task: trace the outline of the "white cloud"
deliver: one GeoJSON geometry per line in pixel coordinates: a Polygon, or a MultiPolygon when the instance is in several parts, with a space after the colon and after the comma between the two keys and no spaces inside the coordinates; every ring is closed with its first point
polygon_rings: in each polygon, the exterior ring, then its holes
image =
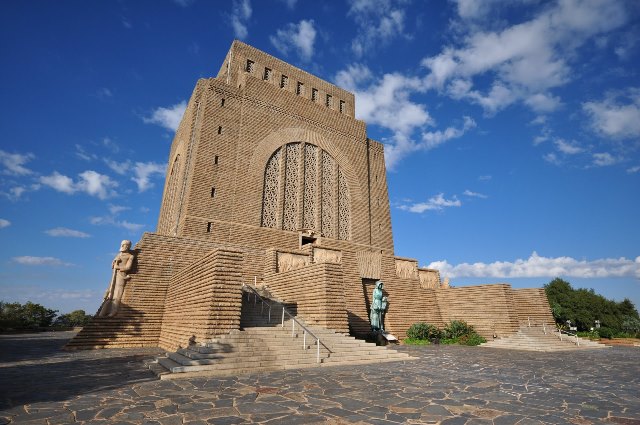
{"type": "Polygon", "coordinates": [[[354,53],[359,57],[370,51],[385,45],[398,36],[403,35],[405,18],[406,13],[404,7],[407,2],[387,0],[350,0],[350,7],[347,15],[353,18],[357,26],[357,36],[352,42],[351,46],[354,53]]]}
{"type": "Polygon", "coordinates": [[[481,193],[475,192],[468,190],[466,190],[462,193],[466,196],[470,197],[474,197],[484,199],[488,198],[488,196],[481,193]]]}
{"type": "Polygon", "coordinates": [[[40,177],[39,181],[43,184],[52,188],[60,192],[63,192],[69,194],[73,194],[77,190],[74,183],[72,179],[67,176],[61,174],[55,171],[49,176],[44,176],[40,177]]]}
{"type": "Polygon", "coordinates": [[[122,161],[116,161],[109,158],[104,158],[105,164],[113,171],[120,175],[124,175],[130,170],[132,166],[132,162],[130,160],[122,161]]]}
{"type": "Polygon", "coordinates": [[[118,220],[111,216],[100,216],[96,217],[91,217],[89,222],[93,225],[109,225],[117,227],[123,228],[133,233],[137,232],[143,229],[145,226],[144,224],[132,223],[126,220],[118,220]]]}
{"type": "Polygon", "coordinates": [[[468,130],[476,127],[475,121],[471,117],[465,116],[463,118],[463,124],[462,128],[449,127],[443,131],[425,132],[422,135],[424,149],[432,149],[445,142],[451,139],[461,137],[468,130]]]}
{"type": "Polygon", "coordinates": [[[92,170],[88,170],[79,174],[79,178],[76,182],[72,179],[55,171],[50,176],[41,176],[39,182],[60,192],[71,194],[78,192],[83,192],[103,200],[115,195],[114,188],[118,186],[117,182],[111,180],[109,176],[101,174],[92,170]]]}
{"type": "Polygon", "coordinates": [[[445,199],[443,193],[440,193],[424,202],[409,204],[400,205],[396,208],[407,211],[415,213],[422,213],[426,211],[435,210],[443,210],[444,208],[455,207],[460,207],[462,204],[460,200],[455,196],[450,199],[445,199]]]}
{"type": "Polygon", "coordinates": [[[186,101],[182,101],[174,105],[167,107],[159,107],[153,111],[150,117],[143,118],[144,123],[150,123],[159,125],[169,130],[176,131],[178,127],[186,109],[187,103],[186,101]]]}
{"type": "Polygon", "coordinates": [[[543,158],[545,161],[558,166],[562,164],[562,162],[558,156],[555,153],[551,152],[544,155],[543,158]]]}
{"type": "Polygon", "coordinates": [[[540,113],[546,113],[551,112],[555,110],[561,105],[561,101],[559,97],[546,93],[536,93],[531,95],[524,100],[524,103],[530,107],[534,111],[540,113]]]}
{"type": "Polygon", "coordinates": [[[84,232],[63,227],[57,227],[45,231],[46,234],[53,237],[66,237],[83,238],[87,238],[92,236],[84,232]]]}
{"type": "Polygon", "coordinates": [[[561,139],[557,139],[554,143],[558,151],[568,155],[573,155],[584,152],[584,150],[582,147],[578,146],[576,142],[572,142],[561,139]]]}
{"type": "Polygon", "coordinates": [[[314,44],[317,32],[316,31],[313,20],[301,20],[298,24],[290,23],[285,26],[285,28],[277,30],[276,35],[270,37],[271,44],[282,53],[287,55],[291,49],[295,50],[300,58],[305,61],[311,60],[314,52],[314,44]]]}
{"type": "Polygon", "coordinates": [[[626,173],[633,174],[639,172],[640,172],[640,166],[634,166],[632,167],[631,167],[626,170],[628,172],[626,173]]]}
{"type": "Polygon", "coordinates": [[[23,165],[36,157],[30,153],[24,154],[20,154],[16,153],[12,154],[7,152],[3,150],[0,150],[0,163],[3,168],[2,173],[8,175],[21,176],[28,175],[34,172],[23,165]]]}
{"type": "Polygon", "coordinates": [[[245,39],[248,35],[247,21],[251,18],[252,12],[251,4],[249,0],[233,0],[232,4],[231,23],[232,29],[233,27],[235,37],[239,39],[245,39]]]}
{"type": "Polygon", "coordinates": [[[118,205],[109,204],[109,215],[103,216],[98,216],[90,217],[89,221],[92,225],[96,225],[100,226],[107,225],[123,228],[133,233],[137,232],[145,228],[144,224],[133,223],[126,220],[119,220],[117,217],[121,212],[132,209],[130,207],[118,205]]]}
{"type": "MultiPolygon", "coordinates": [[[[437,55],[425,58],[421,63],[430,70],[424,81],[429,87],[443,89],[448,81],[457,79],[470,80],[477,76],[492,80],[491,91],[486,95],[471,90],[471,84],[467,84],[467,90],[458,93],[458,98],[465,97],[481,105],[490,115],[518,100],[522,101],[537,112],[547,112],[558,107],[561,99],[549,93],[550,89],[564,84],[571,80],[571,67],[569,61],[576,56],[576,50],[589,39],[620,27],[628,20],[624,3],[620,1],[578,0],[566,0],[545,8],[530,20],[499,30],[479,30],[477,25],[462,25],[469,31],[459,47],[448,45],[437,55]]],[[[461,16],[477,18],[486,15],[489,2],[458,1],[458,11],[461,16]]],[[[448,94],[453,95],[457,91],[447,87],[448,94]]],[[[495,20],[487,20],[487,25],[495,24],[495,20]]]]}
{"type": "Polygon", "coordinates": [[[117,205],[111,204],[109,204],[109,210],[110,214],[114,216],[119,214],[119,213],[130,209],[130,207],[117,205]]]}
{"type": "Polygon", "coordinates": [[[485,278],[519,278],[552,277],[559,276],[564,277],[595,278],[631,277],[640,278],[640,257],[633,259],[620,258],[616,259],[579,260],[569,257],[543,257],[534,252],[528,259],[518,259],[513,262],[504,262],[498,261],[491,263],[463,263],[456,265],[451,265],[445,260],[430,263],[427,267],[440,270],[442,275],[452,278],[468,277],[485,278]]]}
{"type": "Polygon", "coordinates": [[[603,153],[596,153],[592,154],[593,160],[593,165],[596,166],[601,167],[613,165],[619,162],[619,158],[617,158],[609,153],[605,152],[603,153]]]}
{"type": "Polygon", "coordinates": [[[79,174],[80,179],[76,184],[77,190],[99,198],[100,199],[105,199],[114,195],[112,188],[117,187],[117,183],[113,181],[106,175],[100,174],[90,169],[79,174]]]}
{"type": "Polygon", "coordinates": [[[164,176],[166,169],[166,165],[152,162],[148,162],[144,163],[137,161],[133,169],[135,176],[131,179],[135,181],[138,187],[138,191],[142,192],[154,186],[150,179],[154,174],[164,176]]]}
{"type": "Polygon", "coordinates": [[[97,159],[98,157],[96,154],[90,153],[86,151],[83,146],[79,145],[80,144],[75,144],[75,155],[79,158],[86,161],[91,161],[97,159]]]}
{"type": "Polygon", "coordinates": [[[52,257],[23,256],[12,257],[13,262],[23,265],[32,266],[71,266],[74,264],[64,262],[58,258],[52,257]]]}
{"type": "Polygon", "coordinates": [[[0,229],[3,228],[7,227],[11,225],[11,222],[8,220],[4,219],[0,219],[0,229]]]}
{"type": "Polygon", "coordinates": [[[477,125],[471,117],[466,116],[462,118],[463,123],[461,128],[449,127],[444,130],[427,131],[426,126],[434,126],[435,122],[427,110],[425,105],[412,100],[411,95],[425,90],[423,82],[420,78],[403,75],[399,73],[386,74],[380,79],[375,79],[372,72],[365,66],[361,64],[353,64],[338,72],[335,78],[336,84],[355,93],[356,99],[356,118],[366,121],[369,125],[377,125],[391,131],[392,135],[390,139],[385,140],[385,157],[387,169],[392,170],[402,158],[412,152],[432,149],[449,140],[460,137],[467,131],[477,125]],[[413,140],[414,131],[422,129],[419,141],[413,140]]]}
{"type": "Polygon", "coordinates": [[[592,120],[591,125],[601,135],[618,139],[636,138],[640,137],[640,89],[634,88],[630,88],[625,91],[630,94],[629,98],[624,102],[614,96],[611,96],[600,102],[587,102],[583,104],[583,109],[592,120]]]}

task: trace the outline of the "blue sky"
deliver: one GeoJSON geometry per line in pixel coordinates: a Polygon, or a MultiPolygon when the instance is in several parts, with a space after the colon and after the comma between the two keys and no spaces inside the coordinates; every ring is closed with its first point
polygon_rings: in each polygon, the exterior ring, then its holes
{"type": "Polygon", "coordinates": [[[80,307],[94,313],[108,284],[111,261],[122,239],[138,240],[144,231],[155,231],[170,143],[185,104],[198,78],[215,76],[234,37],[356,93],[357,117],[367,122],[369,136],[385,144],[396,256],[417,258],[421,266],[437,267],[456,284],[510,282],[516,287],[538,287],[558,276],[618,300],[627,297],[640,306],[640,6],[635,1],[496,1],[409,1],[355,0],[316,2],[297,0],[241,0],[214,2],[199,0],[125,1],[17,1],[0,3],[0,239],[0,300],[33,301],[67,312],[80,307]]]}

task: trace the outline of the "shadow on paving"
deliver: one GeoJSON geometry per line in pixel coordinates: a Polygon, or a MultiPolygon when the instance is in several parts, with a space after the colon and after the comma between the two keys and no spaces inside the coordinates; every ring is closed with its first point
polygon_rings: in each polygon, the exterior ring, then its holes
{"type": "Polygon", "coordinates": [[[60,401],[91,392],[117,388],[139,382],[157,379],[153,373],[143,368],[142,364],[162,351],[158,349],[119,349],[76,351],[63,351],[62,348],[74,334],[73,332],[48,333],[0,336],[0,410],[37,402],[60,401]]]}

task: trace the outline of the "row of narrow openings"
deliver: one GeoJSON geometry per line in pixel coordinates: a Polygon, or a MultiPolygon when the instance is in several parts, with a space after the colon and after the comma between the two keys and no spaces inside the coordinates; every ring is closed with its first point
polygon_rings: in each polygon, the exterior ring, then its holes
{"type": "MultiPolygon", "coordinates": [[[[269,82],[273,77],[273,70],[265,66],[262,79],[269,82]]],[[[245,69],[246,72],[253,73],[255,68],[255,62],[247,58],[245,69]]],[[[297,81],[295,93],[300,96],[304,96],[304,82],[297,81]]],[[[289,79],[287,75],[281,74],[280,85],[279,83],[280,88],[286,88],[289,84],[289,79]]],[[[319,101],[319,92],[317,88],[312,88],[311,95],[311,99],[314,103],[319,101]]],[[[329,108],[333,108],[333,96],[329,94],[326,94],[325,99],[325,106],[329,108]]],[[[346,102],[343,100],[339,100],[339,113],[345,113],[346,107],[346,102]]],[[[222,103],[224,104],[224,99],[222,103]]]]}

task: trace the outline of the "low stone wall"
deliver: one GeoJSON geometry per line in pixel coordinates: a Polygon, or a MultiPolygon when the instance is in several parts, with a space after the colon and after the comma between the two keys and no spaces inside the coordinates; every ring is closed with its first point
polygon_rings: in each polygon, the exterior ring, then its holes
{"type": "Polygon", "coordinates": [[[164,349],[173,351],[180,346],[186,346],[193,335],[198,343],[240,328],[240,321],[242,297],[242,272],[243,252],[217,249],[210,252],[178,272],[172,278],[167,293],[159,345],[164,349]]]}
{"type": "Polygon", "coordinates": [[[332,263],[312,264],[301,268],[280,273],[269,274],[265,279],[265,283],[274,295],[288,303],[295,303],[297,307],[297,313],[307,321],[340,332],[349,332],[344,292],[342,268],[340,264],[332,263]]]}
{"type": "Polygon", "coordinates": [[[488,339],[492,339],[494,332],[501,337],[516,333],[519,327],[518,318],[515,312],[511,286],[507,284],[492,284],[442,289],[436,291],[438,301],[443,321],[447,323],[453,320],[462,320],[472,325],[480,335],[488,339]]]}

